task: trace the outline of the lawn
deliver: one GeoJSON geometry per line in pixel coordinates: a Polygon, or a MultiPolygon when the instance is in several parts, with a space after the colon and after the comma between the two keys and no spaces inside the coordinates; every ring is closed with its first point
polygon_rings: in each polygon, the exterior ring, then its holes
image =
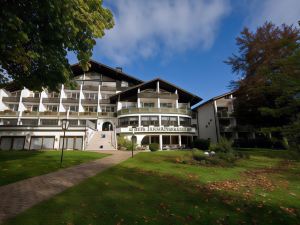
{"type": "MultiPolygon", "coordinates": [[[[60,151],[0,151],[0,185],[4,185],[28,178],[51,172],[60,169],[60,151]]],[[[62,168],[64,168],[105,157],[108,154],[101,154],[93,152],[73,151],[65,151],[64,155],[62,168]]]]}
{"type": "Polygon", "coordinates": [[[19,224],[25,225],[50,224],[82,225],[93,224],[126,224],[130,225],[137,224],[261,224],[300,224],[300,161],[282,160],[281,156],[288,159],[286,152],[276,151],[251,155],[250,159],[240,160],[235,167],[225,167],[192,165],[187,163],[191,158],[191,151],[165,151],[158,152],[140,153],[134,157],[104,172],[93,177],[47,201],[41,203],[5,223],[6,225],[19,224]],[[268,157],[269,153],[273,157],[268,157]],[[276,153],[281,157],[276,157],[276,153]]]}

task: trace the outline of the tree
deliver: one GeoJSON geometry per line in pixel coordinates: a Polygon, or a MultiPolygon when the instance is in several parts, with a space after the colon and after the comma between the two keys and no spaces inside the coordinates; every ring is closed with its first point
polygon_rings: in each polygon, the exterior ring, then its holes
{"type": "Polygon", "coordinates": [[[87,70],[89,66],[88,61],[92,55],[93,48],[96,43],[96,38],[100,38],[105,34],[105,30],[113,27],[114,23],[112,13],[107,9],[102,7],[102,0],[1,0],[0,17],[0,83],[5,83],[12,80],[18,85],[26,86],[31,89],[41,89],[41,87],[47,87],[51,89],[56,89],[58,84],[68,82],[71,74],[70,66],[67,59],[67,55],[68,51],[75,53],[83,69],[87,70]]]}
{"type": "Polygon", "coordinates": [[[232,55],[225,63],[231,65],[233,72],[240,75],[239,80],[233,82],[233,87],[236,91],[235,111],[235,115],[240,123],[250,125],[261,131],[276,131],[286,134],[293,143],[295,139],[291,138],[291,131],[296,124],[299,116],[300,106],[300,98],[296,97],[300,94],[300,30],[292,26],[283,25],[279,27],[271,23],[266,23],[258,28],[254,34],[246,28],[241,32],[241,36],[236,39],[237,44],[239,48],[239,55],[232,55]]]}

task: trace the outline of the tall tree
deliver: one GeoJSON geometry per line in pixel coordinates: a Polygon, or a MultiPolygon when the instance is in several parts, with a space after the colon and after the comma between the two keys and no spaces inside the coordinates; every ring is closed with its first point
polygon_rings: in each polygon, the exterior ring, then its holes
{"type": "Polygon", "coordinates": [[[92,55],[92,51],[97,39],[102,37],[106,29],[112,28],[114,24],[112,13],[107,9],[102,7],[102,0],[2,0],[0,10],[0,83],[4,83],[11,79],[16,83],[31,89],[39,89],[42,87],[56,88],[57,84],[68,82],[71,74],[70,67],[67,58],[68,51],[75,53],[84,70],[87,70],[89,66],[88,61],[92,55]]]}
{"type": "Polygon", "coordinates": [[[230,56],[226,63],[232,67],[232,72],[239,74],[239,79],[232,83],[236,91],[235,114],[240,123],[252,125],[258,130],[280,131],[284,131],[285,128],[289,128],[289,132],[284,133],[291,134],[291,130],[299,115],[300,105],[300,98],[296,97],[300,94],[300,30],[292,26],[284,25],[278,27],[271,23],[266,23],[260,27],[253,33],[247,27],[241,32],[241,36],[235,40],[239,48],[239,54],[230,56]]]}

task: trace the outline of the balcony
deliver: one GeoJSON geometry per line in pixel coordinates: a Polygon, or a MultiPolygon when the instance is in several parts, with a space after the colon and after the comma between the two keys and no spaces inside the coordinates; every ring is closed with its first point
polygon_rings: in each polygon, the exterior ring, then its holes
{"type": "Polygon", "coordinates": [[[83,85],[82,88],[82,90],[87,91],[98,91],[98,86],[87,85],[83,85]]]}
{"type": "Polygon", "coordinates": [[[0,114],[1,117],[15,117],[19,115],[19,112],[15,111],[7,110],[3,110],[5,111],[1,111],[0,114]]]}
{"type": "Polygon", "coordinates": [[[79,103],[79,99],[71,98],[63,98],[62,101],[62,103],[76,103],[74,104],[78,103],[77,104],[79,103]]]}
{"type": "Polygon", "coordinates": [[[87,118],[85,117],[92,118],[97,118],[98,115],[97,112],[79,112],[79,117],[84,117],[87,118]]]}
{"type": "Polygon", "coordinates": [[[218,113],[217,111],[217,116],[220,118],[228,118],[232,117],[232,112],[223,111],[219,111],[218,113]]]}
{"type": "Polygon", "coordinates": [[[138,93],[138,97],[141,98],[153,98],[170,99],[176,99],[174,100],[178,99],[178,95],[173,93],[165,93],[149,92],[141,92],[143,93],[138,93]]]}
{"type": "Polygon", "coordinates": [[[236,127],[231,125],[227,126],[224,126],[220,125],[220,132],[232,132],[236,130],[236,127]]]}
{"type": "Polygon", "coordinates": [[[101,104],[110,104],[110,99],[100,99],[99,102],[101,104]]]}
{"type": "Polygon", "coordinates": [[[58,117],[60,113],[58,112],[49,111],[45,111],[43,112],[39,112],[38,116],[39,114],[39,116],[50,117],[58,117]]]}
{"type": "Polygon", "coordinates": [[[22,102],[26,102],[39,103],[40,102],[40,98],[32,97],[28,97],[26,98],[22,98],[22,102]]]}
{"type": "Polygon", "coordinates": [[[4,97],[2,98],[3,102],[14,102],[18,103],[20,99],[20,97],[4,97]]]}
{"type": "Polygon", "coordinates": [[[60,103],[60,98],[43,98],[42,101],[42,103],[60,103]]]}
{"type": "Polygon", "coordinates": [[[22,113],[22,117],[38,117],[39,116],[39,112],[35,111],[23,111],[22,113]]]}
{"type": "Polygon", "coordinates": [[[118,116],[122,115],[131,114],[180,114],[187,115],[191,116],[191,110],[187,109],[168,108],[167,108],[132,108],[128,109],[122,109],[118,111],[118,116]]]}
{"type": "Polygon", "coordinates": [[[81,103],[85,105],[86,104],[98,104],[98,100],[96,99],[83,99],[82,98],[81,103]]]}
{"type": "Polygon", "coordinates": [[[116,113],[112,112],[98,112],[98,117],[115,117],[116,115],[116,113]]]}

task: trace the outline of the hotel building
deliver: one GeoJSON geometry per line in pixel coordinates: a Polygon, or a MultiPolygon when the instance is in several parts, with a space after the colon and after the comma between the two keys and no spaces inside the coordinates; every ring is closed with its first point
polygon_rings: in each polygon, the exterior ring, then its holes
{"type": "Polygon", "coordinates": [[[17,150],[26,149],[30,150],[49,149],[60,149],[64,141],[66,149],[91,150],[109,150],[118,149],[117,136],[122,135],[129,140],[135,134],[139,148],[147,149],[149,143],[158,143],[161,149],[188,147],[194,137],[198,136],[196,115],[192,112],[191,107],[200,102],[201,98],[159,78],[146,82],[133,77],[123,72],[121,68],[115,69],[91,60],[90,71],[84,72],[78,64],[72,65],[73,79],[76,84],[73,88],[61,85],[59,92],[51,92],[46,89],[40,92],[31,91],[26,88],[18,89],[12,85],[0,90],[0,149],[5,150],[17,150]],[[65,134],[67,138],[63,141],[64,134],[61,124],[64,119],[69,120],[69,126],[65,134]]]}

